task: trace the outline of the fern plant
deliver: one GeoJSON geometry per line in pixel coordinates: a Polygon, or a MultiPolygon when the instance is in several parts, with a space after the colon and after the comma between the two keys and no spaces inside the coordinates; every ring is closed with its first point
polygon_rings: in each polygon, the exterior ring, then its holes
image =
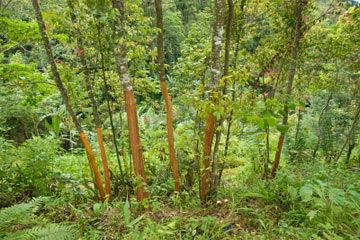
{"type": "Polygon", "coordinates": [[[57,224],[41,221],[40,217],[36,216],[35,214],[39,209],[46,199],[47,198],[37,198],[27,203],[22,203],[0,210],[0,238],[10,240],[31,240],[35,239],[48,240],[61,240],[76,239],[77,231],[70,226],[62,224],[57,224]]]}

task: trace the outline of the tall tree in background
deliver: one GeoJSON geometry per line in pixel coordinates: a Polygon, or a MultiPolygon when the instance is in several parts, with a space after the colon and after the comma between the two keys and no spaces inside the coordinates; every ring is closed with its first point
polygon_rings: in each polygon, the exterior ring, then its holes
{"type": "Polygon", "coordinates": [[[111,199],[111,190],[109,169],[106,154],[105,147],[103,141],[102,128],[102,124],[100,119],[100,115],[98,110],[97,103],[93,90],[92,82],[91,82],[89,70],[85,55],[84,45],[83,44],[81,31],[77,25],[77,19],[75,13],[74,4],[74,0],[67,0],[67,3],[70,9],[70,16],[74,27],[77,44],[77,55],[79,56],[83,71],[86,86],[89,98],[90,98],[92,106],[94,122],[95,124],[97,135],[98,145],[99,145],[103,168],[104,173],[105,185],[106,193],[110,201],[111,199]]]}
{"type": "Polygon", "coordinates": [[[118,10],[118,19],[116,29],[119,32],[120,38],[118,46],[115,47],[115,54],[117,65],[117,71],[124,91],[127,117],[129,131],[130,145],[134,167],[134,171],[136,176],[141,178],[141,182],[139,184],[136,188],[137,200],[142,202],[148,195],[143,186],[146,184],[146,176],[144,168],[144,164],[141,144],[140,139],[137,115],[135,96],[134,95],[132,82],[128,72],[128,62],[126,46],[126,33],[125,28],[126,24],[125,5],[124,0],[112,0],[113,8],[118,10]]]}
{"type": "MultiPolygon", "coordinates": [[[[229,74],[230,55],[231,41],[231,32],[232,28],[233,16],[234,5],[232,0],[227,0],[228,10],[226,22],[225,46],[224,67],[223,77],[226,78],[230,75],[229,74]]],[[[219,147],[222,134],[222,126],[224,121],[224,117],[223,117],[219,120],[218,125],[218,127],[215,136],[215,140],[213,152],[212,175],[212,181],[213,189],[215,192],[218,184],[217,167],[218,163],[218,159],[219,147]]],[[[225,84],[222,91],[224,95],[226,94],[227,90],[227,83],[228,83],[227,79],[225,79],[225,84]]]]}
{"type": "MultiPolygon", "coordinates": [[[[217,104],[220,93],[219,88],[219,83],[221,76],[221,60],[220,58],[223,41],[224,25],[224,0],[215,0],[215,6],[214,10],[215,14],[213,29],[212,46],[211,78],[209,87],[210,91],[210,100],[214,106],[217,104]]],[[[207,117],[205,129],[204,144],[203,169],[201,173],[200,196],[202,203],[206,202],[208,198],[211,187],[211,173],[210,164],[212,143],[214,135],[216,124],[216,119],[214,113],[214,109],[210,109],[207,117]]]]}
{"type": "MultiPolygon", "coordinates": [[[[296,70],[297,65],[300,46],[300,41],[302,37],[303,33],[303,12],[305,7],[307,3],[307,0],[296,0],[294,4],[295,28],[292,45],[291,56],[289,67],[287,84],[286,95],[286,99],[284,107],[284,114],[282,122],[282,126],[286,126],[288,122],[289,113],[289,109],[288,98],[291,97],[296,70]]],[[[285,131],[281,131],[278,141],[277,148],[274,161],[272,166],[271,177],[275,177],[280,161],[281,154],[285,137],[285,131]]]]}
{"type": "Polygon", "coordinates": [[[75,126],[80,135],[80,139],[86,151],[90,164],[92,170],[94,174],[97,187],[102,201],[105,201],[105,194],[101,178],[101,176],[96,163],[95,157],[88,140],[85,132],[82,128],[80,123],[76,116],[76,115],[70,103],[70,102],[66,87],[64,85],[61,79],[55,62],[50,43],[49,38],[46,32],[46,28],[43,19],[39,4],[37,0],[32,0],[32,3],[40,32],[46,52],[47,56],[51,69],[55,83],[60,92],[66,108],[69,114],[72,119],[75,126]]]}
{"type": "Polygon", "coordinates": [[[315,160],[317,155],[318,149],[319,151],[320,144],[322,139],[321,138],[321,127],[324,115],[325,115],[328,110],[330,103],[330,102],[333,97],[333,92],[331,92],[328,97],[326,101],[325,105],[320,112],[320,114],[317,123],[317,127],[316,131],[317,137],[317,142],[315,146],[314,150],[312,154],[312,159],[315,160]]]}
{"type": "Polygon", "coordinates": [[[174,180],[175,185],[174,189],[176,192],[180,192],[181,185],[180,178],[176,156],[175,152],[174,141],[173,116],[171,100],[171,97],[169,96],[165,77],[164,54],[163,31],[164,33],[163,21],[162,0],[155,0],[156,18],[156,25],[159,30],[157,37],[157,49],[158,71],[162,95],[164,99],[166,108],[167,133],[169,151],[169,155],[172,173],[174,180]]]}
{"type": "MultiPolygon", "coordinates": [[[[237,28],[235,31],[235,46],[234,55],[232,63],[233,70],[237,68],[237,59],[239,54],[240,46],[240,41],[244,23],[244,14],[245,16],[244,9],[246,1],[247,0],[243,0],[240,2],[239,11],[239,16],[238,21],[237,28]]],[[[224,152],[224,157],[225,159],[228,154],[228,152],[230,143],[230,139],[231,129],[233,121],[234,109],[231,109],[230,113],[229,114],[226,119],[228,123],[227,125],[225,137],[224,152]]],[[[232,102],[235,102],[236,98],[236,94],[235,87],[236,82],[234,80],[232,84],[232,89],[231,98],[232,102]]],[[[224,168],[224,162],[223,162],[219,170],[219,174],[217,183],[219,184],[221,180],[222,173],[224,168]]]]}
{"type": "MultiPolygon", "coordinates": [[[[335,160],[337,162],[340,158],[347,144],[348,145],[349,143],[349,148],[350,148],[346,161],[347,165],[349,162],[352,149],[356,146],[351,146],[352,143],[350,143],[351,139],[352,136],[356,127],[357,122],[359,121],[360,115],[360,102],[358,101],[357,100],[357,105],[356,112],[349,130],[346,136],[346,139],[339,152],[335,160]]],[[[354,145],[356,144],[354,143],[353,143],[354,145]]]]}
{"type": "Polygon", "coordinates": [[[112,109],[110,99],[111,98],[110,93],[110,88],[107,77],[106,78],[105,62],[104,49],[101,37],[102,32],[101,31],[101,26],[102,25],[98,24],[97,29],[98,50],[100,57],[100,61],[101,75],[104,85],[104,92],[106,96],[106,99],[107,107],[110,123],[112,133],[112,137],[117,159],[118,164],[120,172],[121,175],[124,176],[124,172],[125,170],[125,174],[127,173],[126,164],[125,158],[124,161],[125,168],[124,171],[123,172],[122,166],[120,160],[120,155],[116,137],[116,131],[114,123],[112,109]]]}

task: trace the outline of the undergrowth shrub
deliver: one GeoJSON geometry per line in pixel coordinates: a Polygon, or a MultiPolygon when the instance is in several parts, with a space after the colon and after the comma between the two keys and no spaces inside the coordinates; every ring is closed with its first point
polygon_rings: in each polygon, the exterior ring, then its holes
{"type": "Polygon", "coordinates": [[[256,217],[256,225],[260,226],[267,235],[274,236],[277,234],[303,239],[311,238],[340,239],[358,239],[360,236],[360,220],[359,216],[360,208],[360,177],[358,172],[353,172],[349,170],[332,168],[321,165],[299,165],[281,169],[275,179],[266,181],[260,179],[252,174],[245,177],[246,184],[242,184],[234,197],[236,204],[237,211],[242,215],[256,217]],[[253,213],[259,208],[264,210],[256,215],[248,213],[253,213]]]}
{"type": "Polygon", "coordinates": [[[41,138],[43,137],[33,137],[17,147],[10,142],[2,138],[0,140],[1,147],[0,152],[0,207],[5,207],[19,201],[23,201],[32,197],[56,195],[61,193],[79,199],[90,189],[92,184],[90,176],[86,157],[82,154],[68,154],[61,151],[58,140],[51,137],[41,138]]]}
{"type": "Polygon", "coordinates": [[[7,143],[5,148],[1,152],[2,161],[0,163],[1,167],[0,176],[0,189],[2,193],[10,195],[15,199],[20,200],[27,197],[48,195],[54,181],[53,164],[57,151],[57,141],[51,138],[45,138],[35,137],[28,140],[20,146],[16,148],[8,143],[7,143]]]}

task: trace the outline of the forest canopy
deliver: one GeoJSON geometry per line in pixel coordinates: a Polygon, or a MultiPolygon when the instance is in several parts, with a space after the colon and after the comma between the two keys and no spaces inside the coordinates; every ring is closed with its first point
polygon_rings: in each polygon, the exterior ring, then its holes
{"type": "Polygon", "coordinates": [[[212,0],[0,0],[0,239],[360,239],[360,2],[352,0],[212,0]]]}

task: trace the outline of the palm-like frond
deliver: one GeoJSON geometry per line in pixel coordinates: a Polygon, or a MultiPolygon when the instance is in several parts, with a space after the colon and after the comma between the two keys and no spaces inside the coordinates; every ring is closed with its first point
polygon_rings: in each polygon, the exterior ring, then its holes
{"type": "Polygon", "coordinates": [[[23,230],[12,233],[6,234],[4,238],[4,239],[9,240],[71,240],[76,239],[77,233],[72,227],[60,224],[48,224],[43,227],[34,227],[30,229],[23,230]]]}
{"type": "Polygon", "coordinates": [[[67,240],[76,239],[77,233],[75,229],[70,226],[59,224],[47,223],[40,226],[36,222],[38,217],[34,214],[44,202],[47,198],[37,198],[27,203],[23,203],[6,208],[0,211],[0,238],[8,240],[67,240]],[[27,229],[17,230],[11,227],[19,225],[27,229]]]}
{"type": "Polygon", "coordinates": [[[19,223],[23,223],[23,219],[25,221],[31,217],[38,209],[40,205],[44,202],[45,198],[37,198],[27,203],[23,203],[12,206],[1,210],[0,213],[0,232],[5,231],[14,224],[19,223]]]}

